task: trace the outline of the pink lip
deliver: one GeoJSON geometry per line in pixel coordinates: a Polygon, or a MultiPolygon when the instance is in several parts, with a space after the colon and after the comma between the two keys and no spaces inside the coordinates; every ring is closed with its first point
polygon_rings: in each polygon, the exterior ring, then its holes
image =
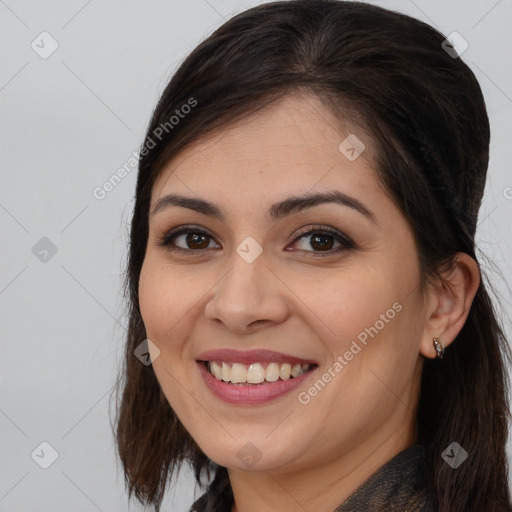
{"type": "Polygon", "coordinates": [[[230,404],[245,405],[251,405],[262,404],[278,398],[290,392],[298,386],[315,372],[316,367],[297,377],[286,380],[280,380],[273,382],[266,382],[259,385],[243,384],[232,384],[222,381],[217,380],[208,370],[205,363],[201,361],[197,361],[199,369],[205,383],[212,393],[220,399],[230,404]]]}
{"type": "Polygon", "coordinates": [[[269,363],[271,362],[297,364],[318,364],[315,360],[304,359],[278,352],[267,350],[256,350],[240,351],[233,349],[214,349],[205,352],[196,357],[196,361],[213,361],[236,362],[243,364],[262,363],[269,363]]]}

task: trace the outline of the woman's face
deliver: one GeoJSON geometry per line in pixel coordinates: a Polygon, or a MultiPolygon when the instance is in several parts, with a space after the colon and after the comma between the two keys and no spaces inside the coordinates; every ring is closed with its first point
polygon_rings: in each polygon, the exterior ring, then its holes
{"type": "Polygon", "coordinates": [[[420,296],[418,259],[410,226],[378,182],[369,157],[372,141],[354,128],[352,133],[367,147],[364,151],[348,129],[343,131],[331,113],[314,97],[291,96],[210,139],[188,147],[164,169],[153,186],[150,215],[148,244],[139,282],[140,307],[148,338],[153,344],[153,369],[172,408],[201,449],[216,463],[233,469],[298,469],[337,460],[363,446],[376,448],[393,441],[405,447],[413,438],[412,422],[421,369],[420,344],[423,337],[426,313],[420,296]],[[304,200],[319,194],[339,195],[344,201],[304,200]],[[188,204],[167,198],[171,194],[189,199],[188,204]]]}

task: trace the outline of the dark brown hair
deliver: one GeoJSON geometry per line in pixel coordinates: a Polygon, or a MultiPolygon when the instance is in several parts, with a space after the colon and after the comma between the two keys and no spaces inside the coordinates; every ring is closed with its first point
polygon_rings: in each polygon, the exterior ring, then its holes
{"type": "MultiPolygon", "coordinates": [[[[454,58],[441,47],[446,36],[414,18],[365,3],[333,0],[293,0],[262,4],[230,19],[195,49],[179,67],[163,93],[152,116],[141,151],[125,280],[129,319],[124,362],[116,388],[119,395],[114,438],[130,495],[159,509],[166,487],[185,461],[191,464],[200,485],[204,470],[216,469],[216,478],[229,488],[226,469],[209,460],[183,427],[164,396],[151,366],[144,366],[134,355],[134,350],[146,337],[138,300],[138,283],[148,238],[148,215],[152,185],[162,168],[186,146],[290,94],[299,92],[315,95],[339,116],[370,133],[378,177],[414,230],[423,288],[451,266],[454,254],[461,250],[477,260],[474,243],[478,213],[484,191],[489,153],[489,124],[482,92],[472,70],[459,58],[454,58]],[[175,123],[168,120],[191,99],[196,102],[194,108],[175,123]]],[[[512,361],[508,344],[487,290],[492,288],[482,278],[464,327],[439,361],[425,358],[416,421],[427,467],[426,487],[440,512],[511,511],[506,450],[509,418],[506,361],[512,361]],[[453,470],[440,455],[455,440],[469,453],[468,462],[453,470]]]]}

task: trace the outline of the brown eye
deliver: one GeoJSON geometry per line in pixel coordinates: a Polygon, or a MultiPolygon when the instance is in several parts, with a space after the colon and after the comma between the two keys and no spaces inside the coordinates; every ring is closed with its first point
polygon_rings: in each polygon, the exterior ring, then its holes
{"type": "Polygon", "coordinates": [[[299,250],[311,253],[315,256],[329,256],[351,248],[355,247],[354,243],[347,237],[336,230],[330,228],[324,227],[311,230],[301,233],[294,243],[295,244],[299,244],[299,250]],[[338,247],[334,247],[336,243],[338,243],[338,247]]]}
{"type": "Polygon", "coordinates": [[[201,233],[190,233],[185,236],[185,245],[192,249],[205,249],[209,245],[208,240],[209,236],[201,233]]]}
{"type": "Polygon", "coordinates": [[[313,248],[317,248],[321,251],[328,250],[332,249],[333,243],[334,245],[334,240],[333,236],[325,234],[316,234],[311,237],[310,243],[313,248]]]}
{"type": "Polygon", "coordinates": [[[180,231],[173,230],[165,235],[158,245],[163,246],[172,251],[192,252],[199,251],[203,251],[209,248],[210,243],[213,239],[211,235],[203,231],[195,229],[186,229],[182,228],[180,231]]]}

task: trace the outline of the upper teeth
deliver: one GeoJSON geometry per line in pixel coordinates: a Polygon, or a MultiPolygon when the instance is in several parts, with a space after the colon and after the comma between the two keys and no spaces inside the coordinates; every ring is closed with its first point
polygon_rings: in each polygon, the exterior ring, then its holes
{"type": "Polygon", "coordinates": [[[292,365],[288,363],[281,363],[271,362],[264,368],[265,363],[253,363],[248,366],[238,363],[229,364],[225,362],[210,361],[207,366],[210,372],[216,379],[234,383],[246,383],[257,384],[264,381],[273,382],[279,379],[286,380],[300,376],[310,368],[309,364],[302,365],[298,364],[292,365]]]}

